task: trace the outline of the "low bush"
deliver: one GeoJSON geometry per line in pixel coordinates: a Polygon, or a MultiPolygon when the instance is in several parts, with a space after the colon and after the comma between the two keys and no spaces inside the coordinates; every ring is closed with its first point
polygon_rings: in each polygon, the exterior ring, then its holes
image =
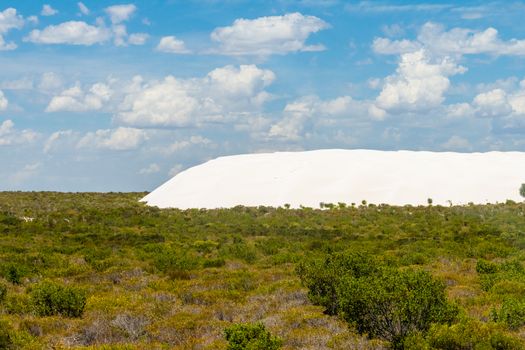
{"type": "Polygon", "coordinates": [[[30,293],[31,301],[35,311],[38,315],[43,316],[60,315],[68,317],[81,317],[85,307],[87,298],[85,292],[77,288],[73,287],[65,286],[48,281],[45,281],[33,287],[30,293]]]}
{"type": "Polygon", "coordinates": [[[7,287],[4,283],[0,282],[0,304],[1,304],[5,301],[7,293],[7,287]]]}
{"type": "Polygon", "coordinates": [[[5,275],[6,280],[13,284],[21,284],[21,282],[23,274],[21,270],[22,269],[17,266],[13,264],[12,264],[8,266],[6,270],[5,275]]]}
{"type": "Polygon", "coordinates": [[[9,324],[6,321],[0,320],[0,350],[9,349],[12,347],[13,343],[12,339],[11,328],[9,324]]]}
{"type": "Polygon", "coordinates": [[[224,329],[225,337],[228,342],[227,350],[276,350],[281,348],[282,344],[282,340],[279,338],[274,336],[268,331],[266,329],[264,325],[259,323],[255,324],[236,324],[224,329]]]}
{"type": "Polygon", "coordinates": [[[492,318],[494,321],[504,323],[509,329],[515,330],[525,325],[525,301],[519,299],[513,298],[509,298],[504,301],[500,309],[492,311],[492,318]]]}
{"type": "Polygon", "coordinates": [[[430,330],[427,339],[428,343],[432,349],[448,350],[459,349],[507,350],[517,350],[522,349],[522,344],[517,339],[513,339],[510,335],[506,334],[497,324],[491,323],[485,323],[475,320],[465,320],[453,325],[434,325],[430,330]]]}
{"type": "Polygon", "coordinates": [[[479,259],[476,264],[476,272],[480,274],[493,274],[498,272],[499,270],[499,265],[495,263],[483,259],[479,259]]]}
{"type": "Polygon", "coordinates": [[[186,273],[192,270],[194,270],[200,267],[202,262],[200,257],[194,256],[190,253],[181,250],[171,249],[165,249],[156,254],[154,258],[154,264],[157,269],[162,272],[170,274],[186,273]]]}

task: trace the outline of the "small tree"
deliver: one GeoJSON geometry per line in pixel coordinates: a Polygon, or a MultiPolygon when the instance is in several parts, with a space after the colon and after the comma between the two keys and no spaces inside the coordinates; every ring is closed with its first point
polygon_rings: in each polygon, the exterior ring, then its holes
{"type": "Polygon", "coordinates": [[[520,188],[520,195],[525,198],[525,183],[523,183],[520,188]]]}

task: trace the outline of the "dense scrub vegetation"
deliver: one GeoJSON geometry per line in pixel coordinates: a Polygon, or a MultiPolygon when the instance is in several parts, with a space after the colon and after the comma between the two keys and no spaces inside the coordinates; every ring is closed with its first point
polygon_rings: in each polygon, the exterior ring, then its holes
{"type": "Polygon", "coordinates": [[[8,193],[0,193],[0,349],[84,348],[89,349],[239,349],[243,348],[326,349],[525,349],[525,204],[511,202],[495,205],[396,207],[391,206],[324,204],[324,209],[247,208],[241,207],[225,210],[158,210],[137,202],[145,193],[112,194],[8,193]]]}

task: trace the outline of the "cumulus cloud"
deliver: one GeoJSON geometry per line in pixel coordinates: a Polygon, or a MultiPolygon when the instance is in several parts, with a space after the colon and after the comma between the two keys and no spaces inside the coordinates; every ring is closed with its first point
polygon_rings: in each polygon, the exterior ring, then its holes
{"type": "Polygon", "coordinates": [[[46,108],[46,112],[60,112],[64,111],[77,112],[81,112],[99,110],[103,108],[105,102],[109,101],[113,93],[111,89],[108,85],[101,83],[96,83],[91,86],[88,91],[84,91],[79,84],[78,84],[71,88],[62,91],[58,96],[54,96],[46,108]]]}
{"type": "Polygon", "coordinates": [[[70,21],[55,25],[51,25],[41,30],[36,29],[30,32],[28,36],[23,40],[40,44],[60,44],[81,45],[90,46],[98,43],[102,43],[107,41],[111,38],[112,34],[110,30],[102,26],[93,26],[81,21],[70,21]]]}
{"type": "Polygon", "coordinates": [[[17,48],[16,44],[12,42],[6,42],[4,37],[10,30],[15,29],[21,29],[25,22],[22,16],[17,14],[17,10],[13,8],[8,8],[3,11],[0,11],[0,51],[13,50],[17,48]]]}
{"type": "Polygon", "coordinates": [[[8,119],[1,123],[0,124],[0,146],[4,146],[17,145],[29,143],[34,142],[38,138],[38,134],[33,131],[28,129],[22,130],[15,129],[15,125],[13,121],[8,119]]]}
{"type": "Polygon", "coordinates": [[[59,90],[63,87],[64,83],[62,78],[57,74],[52,72],[45,72],[47,73],[43,73],[37,87],[41,92],[45,92],[45,93],[58,91],[59,90]]]}
{"type": "Polygon", "coordinates": [[[89,15],[90,14],[90,10],[89,9],[84,3],[80,2],[78,2],[77,5],[81,14],[85,15],[89,15]]]}
{"type": "Polygon", "coordinates": [[[381,109],[394,112],[412,111],[430,109],[439,106],[444,100],[444,94],[450,85],[449,76],[464,73],[467,69],[458,65],[452,60],[446,57],[433,62],[427,53],[423,50],[418,51],[401,55],[396,73],[384,79],[384,83],[381,91],[379,95],[376,99],[376,105],[381,109]]]}
{"type": "Polygon", "coordinates": [[[0,111],[3,111],[7,109],[8,105],[8,101],[3,92],[0,89],[0,111]]]}
{"type": "Polygon", "coordinates": [[[78,148],[93,148],[106,149],[118,151],[124,151],[138,148],[147,138],[147,134],[144,130],[125,127],[120,127],[113,130],[109,129],[99,130],[95,132],[90,132],[80,139],[77,145],[78,148]]]}
{"type": "Polygon", "coordinates": [[[273,72],[259,68],[254,65],[242,65],[238,67],[228,66],[212,70],[205,78],[179,79],[169,76],[160,81],[144,82],[141,77],[136,77],[130,87],[116,115],[116,120],[121,123],[134,126],[170,126],[181,127],[194,126],[212,122],[222,122],[248,114],[260,108],[272,96],[264,90],[276,78],[273,72]]]}
{"type": "Polygon", "coordinates": [[[128,39],[128,43],[132,45],[144,45],[149,38],[149,35],[145,33],[134,33],[130,35],[128,39]]]}
{"type": "Polygon", "coordinates": [[[308,135],[308,130],[309,124],[336,124],[338,120],[347,119],[351,119],[355,120],[367,118],[376,119],[382,119],[385,112],[376,108],[368,101],[363,101],[355,100],[349,96],[343,96],[328,100],[322,100],[317,96],[305,96],[289,103],[285,107],[283,111],[283,118],[271,126],[268,133],[268,137],[292,141],[297,141],[308,135]]]}
{"type": "Polygon", "coordinates": [[[501,89],[495,89],[490,91],[478,94],[473,100],[473,104],[476,108],[476,114],[481,117],[495,117],[509,115],[512,111],[512,107],[508,101],[506,92],[501,89]]]}
{"type": "Polygon", "coordinates": [[[454,151],[467,151],[471,150],[472,146],[468,140],[459,136],[455,135],[453,135],[444,143],[440,146],[445,150],[454,151]]]}
{"type": "Polygon", "coordinates": [[[166,52],[166,53],[185,54],[192,52],[186,48],[184,41],[178,39],[174,36],[166,36],[162,37],[159,43],[156,48],[157,51],[166,52]]]}
{"type": "Polygon", "coordinates": [[[52,133],[45,142],[43,150],[46,154],[56,147],[56,145],[60,143],[61,140],[70,138],[76,134],[71,130],[61,130],[52,133]]]}
{"type": "Polygon", "coordinates": [[[211,39],[219,44],[218,53],[229,55],[259,55],[286,54],[291,52],[306,51],[320,51],[325,49],[323,45],[308,45],[305,43],[310,35],[329,27],[327,23],[318,17],[312,16],[305,16],[300,13],[293,13],[280,16],[276,16],[262,17],[254,19],[237,19],[231,26],[216,28],[211,35],[211,39]]]}
{"type": "Polygon", "coordinates": [[[18,185],[26,181],[34,176],[39,172],[42,165],[41,162],[33,162],[35,163],[31,163],[27,164],[21,169],[17,171],[9,176],[9,181],[13,184],[18,185]]]}
{"type": "Polygon", "coordinates": [[[58,10],[54,9],[51,5],[47,4],[44,4],[43,6],[40,14],[43,16],[52,16],[58,13],[58,10]]]}
{"type": "Polygon", "coordinates": [[[174,176],[183,171],[184,170],[184,166],[181,164],[176,164],[169,170],[168,175],[170,176],[174,176]]]}
{"type": "Polygon", "coordinates": [[[514,55],[521,56],[525,55],[525,40],[519,39],[511,39],[506,41],[501,39],[498,32],[495,28],[490,27],[484,30],[476,30],[464,28],[454,28],[448,31],[442,25],[430,22],[426,22],[421,28],[416,40],[393,40],[386,38],[376,38],[372,46],[375,52],[382,54],[401,54],[409,52],[413,52],[423,48],[436,55],[443,55],[458,56],[470,54],[488,54],[497,56],[506,55],[514,55]]]}
{"type": "Polygon", "coordinates": [[[180,140],[173,143],[162,149],[162,153],[169,155],[175,153],[193,146],[210,146],[213,144],[211,140],[207,138],[203,137],[199,135],[194,135],[189,138],[184,140],[180,140]]]}
{"type": "Polygon", "coordinates": [[[148,175],[160,172],[161,169],[159,165],[155,163],[151,163],[146,167],[139,170],[139,174],[144,175],[148,175]]]}
{"type": "Polygon", "coordinates": [[[105,11],[110,17],[111,22],[114,24],[119,24],[128,20],[129,20],[134,13],[137,9],[136,5],[130,4],[125,4],[123,5],[117,5],[111,6],[106,8],[105,11]]]}
{"type": "MultiPolygon", "coordinates": [[[[15,79],[16,80],[2,81],[0,84],[0,89],[9,90],[29,90],[33,89],[34,85],[33,80],[27,77],[23,77],[25,78],[15,79]]],[[[0,103],[0,111],[1,109],[1,101],[0,103]]],[[[1,92],[0,90],[0,94],[1,96],[1,92]]],[[[2,99],[0,96],[0,100],[2,99]]]]}

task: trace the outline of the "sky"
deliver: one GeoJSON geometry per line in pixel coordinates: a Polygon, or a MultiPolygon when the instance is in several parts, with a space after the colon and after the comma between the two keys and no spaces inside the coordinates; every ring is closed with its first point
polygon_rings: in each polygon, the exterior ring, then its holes
{"type": "Polygon", "coordinates": [[[475,152],[500,151],[525,151],[525,26],[521,25],[525,12],[525,2],[443,1],[240,0],[143,0],[118,2],[97,0],[21,1],[5,0],[0,3],[0,190],[107,191],[150,191],[179,172],[219,156],[249,153],[310,150],[327,148],[475,152]]]}

